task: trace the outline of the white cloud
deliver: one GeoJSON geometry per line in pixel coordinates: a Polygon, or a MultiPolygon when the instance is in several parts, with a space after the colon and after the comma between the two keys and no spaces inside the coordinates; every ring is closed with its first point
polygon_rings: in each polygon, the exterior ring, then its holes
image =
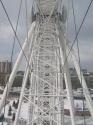
{"type": "Polygon", "coordinates": [[[10,57],[8,53],[2,53],[4,54],[0,54],[0,60],[2,61],[9,60],[10,62],[10,57]]]}
{"type": "MultiPolygon", "coordinates": [[[[93,36],[93,29],[92,27],[93,15],[92,11],[89,11],[89,13],[83,26],[83,28],[80,33],[79,35],[80,51],[81,60],[83,63],[87,63],[91,62],[92,64],[93,60],[92,56],[93,54],[93,49],[92,51],[93,46],[92,42],[93,36]]],[[[0,40],[0,59],[5,59],[10,57],[10,48],[13,48],[9,46],[12,46],[14,34],[11,28],[11,27],[8,22],[5,14],[1,6],[0,7],[0,40]]],[[[6,7],[7,11],[12,22],[14,27],[16,26],[17,17],[19,6],[19,0],[14,0],[16,1],[11,0],[7,1],[8,0],[4,0],[4,3],[6,7]]],[[[75,11],[77,23],[77,27],[79,27],[81,22],[89,3],[89,1],[82,0],[75,0],[74,5],[75,3],[75,11]],[[85,4],[82,4],[83,3],[85,4]]],[[[25,38],[26,34],[26,30],[25,30],[26,25],[25,16],[25,9],[23,5],[22,6],[21,17],[19,22],[18,31],[18,35],[19,39],[23,42],[25,38]]],[[[71,11],[70,9],[69,17],[70,21],[69,22],[69,39],[72,40],[74,39],[75,35],[73,22],[72,9],[71,11]]],[[[29,3],[28,4],[29,7],[28,12],[29,13],[31,6],[31,4],[33,0],[28,0],[29,3]]],[[[15,51],[16,51],[14,57],[15,59],[17,56],[18,46],[17,44],[15,51]]],[[[93,9],[93,6],[90,8],[93,9]]],[[[65,1],[67,0],[63,0],[65,1]]],[[[71,6],[71,2],[70,5],[71,6]]],[[[71,7],[69,8],[71,9],[71,7]]]]}
{"type": "Polygon", "coordinates": [[[13,37],[13,32],[11,28],[11,26],[7,25],[0,25],[0,40],[4,40],[2,41],[6,43],[7,42],[9,42],[9,40],[11,37],[12,35],[13,37]]]}
{"type": "Polygon", "coordinates": [[[83,62],[87,62],[88,61],[86,60],[91,61],[93,62],[93,51],[92,47],[93,45],[92,44],[88,44],[86,45],[84,47],[84,45],[80,47],[80,52],[81,60],[83,60],[83,62]]]}

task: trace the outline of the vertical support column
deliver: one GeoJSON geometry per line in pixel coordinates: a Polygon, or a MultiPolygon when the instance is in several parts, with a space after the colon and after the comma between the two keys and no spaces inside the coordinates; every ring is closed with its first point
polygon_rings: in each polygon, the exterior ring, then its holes
{"type": "Polygon", "coordinates": [[[33,32],[33,31],[35,27],[35,23],[36,22],[32,23],[31,28],[28,35],[28,40],[26,39],[24,43],[21,51],[20,52],[15,64],[11,74],[8,82],[3,93],[3,94],[0,105],[0,114],[2,110],[2,109],[5,104],[6,94],[8,95],[12,85],[15,77],[16,75],[16,73],[22,60],[23,56],[23,50],[25,53],[28,43],[29,42],[30,42],[33,32]]]}
{"type": "MultiPolygon", "coordinates": [[[[80,81],[81,84],[82,82],[81,86],[82,84],[84,94],[87,102],[88,107],[92,117],[93,117],[93,102],[90,95],[89,90],[88,90],[86,82],[82,72],[81,71],[80,67],[75,55],[73,54],[75,53],[73,49],[71,52],[71,54],[74,64],[78,77],[80,81]],[[81,78],[82,78],[82,79],[81,80],[81,78]]],[[[67,48],[68,50],[70,49],[68,48],[67,48]]]]}
{"type": "Polygon", "coordinates": [[[20,112],[21,108],[24,95],[25,91],[26,84],[28,79],[29,73],[30,70],[31,72],[31,66],[30,68],[32,59],[33,50],[32,52],[33,48],[34,36],[33,34],[33,37],[30,39],[32,39],[30,45],[29,43],[28,52],[28,60],[27,65],[25,71],[24,78],[23,79],[21,92],[19,100],[19,103],[16,115],[14,123],[14,125],[17,125],[18,123],[18,119],[20,112]]]}
{"type": "Polygon", "coordinates": [[[60,117],[61,122],[60,120],[61,125],[64,125],[64,98],[63,93],[64,93],[63,86],[63,76],[62,71],[60,66],[60,90],[62,93],[59,95],[62,97],[59,98],[60,102],[60,106],[61,118],[60,117]]]}
{"type": "Polygon", "coordinates": [[[24,79],[23,80],[21,94],[19,99],[19,103],[16,115],[14,123],[14,125],[17,125],[18,123],[18,118],[20,114],[21,107],[23,98],[26,85],[29,73],[29,66],[27,66],[24,76],[24,79]]]}
{"type": "Polygon", "coordinates": [[[34,94],[32,95],[36,94],[34,92],[34,88],[33,77],[33,73],[32,71],[30,78],[30,82],[29,95],[29,109],[28,113],[29,111],[28,121],[28,125],[32,125],[33,114],[34,106],[31,104],[34,103],[34,96],[31,95],[34,94]]]}
{"type": "Polygon", "coordinates": [[[64,94],[63,85],[63,73],[61,67],[62,69],[61,64],[62,66],[61,61],[60,49],[58,46],[58,52],[57,53],[58,57],[57,61],[58,59],[58,65],[59,69],[58,74],[58,87],[59,85],[58,90],[60,91],[59,98],[59,117],[60,125],[64,125],[64,101],[63,92],[64,94]]]}
{"type": "Polygon", "coordinates": [[[72,88],[70,76],[69,72],[68,63],[66,56],[66,42],[64,38],[62,37],[62,33],[60,29],[59,30],[59,39],[61,51],[62,64],[64,67],[63,66],[64,74],[65,82],[67,91],[68,99],[70,106],[70,113],[71,117],[72,125],[75,125],[75,116],[74,105],[74,101],[73,97],[72,88]]]}

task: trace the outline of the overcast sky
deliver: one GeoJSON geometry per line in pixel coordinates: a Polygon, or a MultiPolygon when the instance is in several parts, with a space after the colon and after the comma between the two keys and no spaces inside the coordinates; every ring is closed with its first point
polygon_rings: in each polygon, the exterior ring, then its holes
{"type": "MultiPolygon", "coordinates": [[[[84,24],[78,38],[79,38],[80,55],[81,59],[81,63],[83,68],[87,68],[89,71],[93,71],[93,5],[92,5],[90,10],[88,14],[84,24]]],[[[11,56],[12,46],[14,38],[14,34],[9,23],[3,10],[1,4],[0,5],[0,60],[10,60],[11,56]]],[[[8,13],[14,27],[15,28],[17,20],[17,18],[19,7],[20,0],[1,0],[3,1],[8,13]]],[[[86,10],[90,1],[91,0],[74,0],[74,5],[76,18],[77,28],[78,29],[84,16],[86,10]]],[[[26,27],[25,4],[24,0],[23,1],[21,13],[20,20],[19,19],[18,33],[17,33],[19,38],[22,44],[26,36],[26,27]]],[[[68,38],[71,41],[73,41],[75,37],[74,26],[72,13],[71,4],[71,0],[69,0],[69,12],[68,35],[69,33],[68,38]]],[[[28,0],[28,20],[30,26],[30,13],[32,4],[32,0],[28,0]]],[[[15,60],[20,50],[20,48],[16,40],[16,44],[14,54],[14,60],[15,60]]],[[[66,1],[68,0],[63,0],[66,1]]]]}

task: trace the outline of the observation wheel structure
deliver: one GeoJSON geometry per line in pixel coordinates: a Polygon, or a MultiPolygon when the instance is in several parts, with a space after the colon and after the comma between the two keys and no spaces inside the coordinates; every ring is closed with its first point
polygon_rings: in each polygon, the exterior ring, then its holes
{"type": "MultiPolygon", "coordinates": [[[[25,41],[18,57],[15,64],[7,85],[4,91],[1,102],[0,107],[0,113],[5,103],[6,96],[6,92],[8,94],[10,89],[12,85],[23,56],[24,55],[25,55],[27,63],[23,80],[21,93],[20,95],[18,108],[16,114],[15,120],[13,124],[18,125],[19,123],[20,110],[23,102],[24,98],[28,101],[28,119],[26,123],[26,125],[66,125],[65,121],[64,120],[65,115],[64,114],[64,100],[63,81],[64,78],[65,82],[65,83],[67,91],[67,95],[70,107],[71,125],[75,125],[75,118],[74,101],[72,91],[71,81],[69,71],[67,55],[67,50],[69,51],[70,50],[66,40],[67,40],[66,36],[67,20],[67,10],[65,6],[63,5],[61,0],[37,0],[33,6],[32,9],[31,17],[32,21],[31,27],[28,34],[28,38],[25,41]],[[28,76],[30,80],[30,84],[28,94],[25,93],[25,89],[28,78],[28,76]]],[[[91,98],[84,78],[80,68],[79,64],[76,59],[73,50],[71,50],[71,53],[78,77],[80,81],[80,84],[82,81],[82,85],[84,93],[90,113],[93,118],[93,106],[91,98]],[[82,75],[82,80],[81,78],[82,75]]]]}
{"type": "Polygon", "coordinates": [[[64,112],[63,101],[63,93],[62,95],[63,84],[60,82],[62,81],[61,78],[62,72],[60,75],[60,64],[61,66],[59,59],[60,54],[58,37],[57,32],[57,27],[55,23],[57,23],[56,11],[55,8],[57,3],[56,0],[47,1],[41,0],[39,1],[38,2],[38,7],[40,11],[39,14],[36,15],[36,20],[38,25],[37,30],[37,35],[36,42],[34,46],[33,59],[32,72],[33,72],[31,77],[32,81],[32,91],[34,87],[34,89],[33,93],[30,93],[34,95],[35,93],[35,96],[31,97],[32,102],[36,101],[36,107],[32,107],[34,106],[30,105],[30,114],[33,114],[29,116],[29,124],[36,116],[36,122],[35,120],[34,124],[46,125],[55,124],[63,124],[63,116],[64,112]],[[37,110],[36,108],[37,106],[37,110]]]}

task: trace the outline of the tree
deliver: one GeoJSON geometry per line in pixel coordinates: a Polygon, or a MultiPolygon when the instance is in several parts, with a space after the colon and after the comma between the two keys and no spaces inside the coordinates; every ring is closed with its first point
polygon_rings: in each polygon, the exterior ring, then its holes
{"type": "Polygon", "coordinates": [[[15,113],[13,113],[12,121],[16,120],[15,119],[15,113]]]}
{"type": "Polygon", "coordinates": [[[1,114],[0,117],[0,122],[4,120],[4,114],[1,114]]]}
{"type": "Polygon", "coordinates": [[[11,116],[12,114],[12,109],[10,104],[8,112],[8,116],[11,116]]]}
{"type": "Polygon", "coordinates": [[[15,102],[14,100],[12,106],[15,107],[15,102]]]}

